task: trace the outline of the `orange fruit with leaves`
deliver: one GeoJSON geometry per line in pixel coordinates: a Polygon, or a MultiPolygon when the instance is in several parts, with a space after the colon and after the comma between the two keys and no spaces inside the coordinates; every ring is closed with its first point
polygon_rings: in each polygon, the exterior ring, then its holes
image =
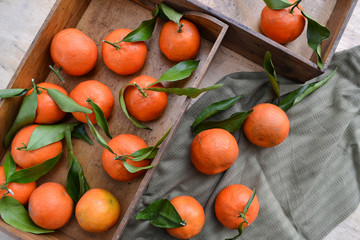
{"type": "Polygon", "coordinates": [[[165,23],[161,30],[159,38],[159,46],[162,53],[170,60],[179,62],[182,61],[194,59],[197,55],[200,48],[201,41],[200,34],[196,26],[191,22],[185,19],[180,19],[179,25],[173,21],[169,21],[165,23]]]}
{"type": "Polygon", "coordinates": [[[120,205],[117,199],[109,192],[107,190],[95,188],[89,190],[81,197],[76,206],[75,214],[77,221],[81,227],[85,230],[89,232],[96,233],[103,232],[108,230],[114,226],[118,220],[120,215],[120,205]]]}
{"type": "MultiPolygon", "coordinates": [[[[37,94],[38,106],[37,105],[36,116],[33,122],[40,124],[52,124],[57,122],[61,120],[66,114],[66,113],[61,110],[55,102],[50,96],[45,89],[40,89],[42,88],[55,89],[68,96],[68,94],[65,89],[60,86],[59,85],[47,82],[43,82],[36,85],[41,88],[39,88],[39,94],[37,94]]],[[[34,89],[32,89],[25,94],[28,95],[32,93],[34,89]]]]}
{"type": "Polygon", "coordinates": [[[72,215],[74,205],[73,201],[67,192],[64,186],[58,183],[52,182],[48,182],[41,185],[33,191],[30,197],[29,202],[28,208],[30,217],[36,225],[46,229],[56,229],[60,228],[66,224],[70,219],[72,215]]]}
{"type": "Polygon", "coordinates": [[[193,237],[197,235],[201,232],[205,222],[205,214],[202,205],[194,198],[190,196],[177,196],[170,201],[180,215],[181,219],[185,221],[186,225],[181,227],[175,228],[168,228],[166,229],[169,234],[179,239],[188,239],[193,237]]]}
{"type": "Polygon", "coordinates": [[[288,118],[285,112],[279,107],[273,104],[267,103],[261,103],[252,108],[254,110],[249,115],[244,122],[243,127],[244,133],[248,140],[254,144],[258,146],[265,147],[272,147],[276,146],[282,142],[287,138],[289,131],[290,127],[290,123],[288,118]]]}
{"type": "MultiPolygon", "coordinates": [[[[28,201],[31,194],[36,187],[36,181],[28,183],[23,184],[17,183],[9,183],[6,187],[6,188],[0,190],[0,198],[4,197],[2,196],[7,196],[12,197],[17,200],[22,204],[25,205],[28,201]],[[15,195],[13,195],[7,190],[9,190],[15,195]]],[[[2,186],[5,182],[5,175],[4,166],[0,166],[0,185],[2,186]]],[[[16,171],[20,170],[22,168],[16,167],[16,171]]]]}
{"type": "Polygon", "coordinates": [[[114,45],[104,42],[102,44],[102,54],[105,65],[111,70],[118,74],[123,75],[129,75],[134,73],[141,69],[145,62],[147,54],[147,47],[143,41],[133,42],[121,42],[127,34],[128,34],[133,30],[127,29],[117,29],[110,33],[104,40],[108,42],[115,44],[114,45]]]}
{"type": "Polygon", "coordinates": [[[239,184],[234,184],[225,188],[219,192],[216,198],[215,203],[215,211],[217,219],[222,223],[222,225],[230,229],[238,229],[239,225],[243,222],[243,228],[247,227],[257,218],[259,210],[259,202],[256,194],[250,206],[245,214],[243,214],[245,207],[252,195],[253,191],[247,187],[243,185],[239,184]],[[245,222],[244,217],[248,223],[245,222]]]}
{"type": "Polygon", "coordinates": [[[236,161],[239,151],[238,145],[236,140],[232,134],[227,131],[223,129],[213,128],[215,129],[211,129],[205,130],[196,135],[191,145],[191,160],[196,169],[205,174],[211,175],[219,173],[224,171],[227,169],[236,161]]]}
{"type": "Polygon", "coordinates": [[[160,82],[153,85],[150,85],[157,81],[156,79],[149,76],[144,75],[135,78],[128,83],[131,84],[137,84],[139,88],[143,89],[141,93],[136,86],[127,86],[124,91],[124,100],[128,111],[132,116],[138,120],[143,121],[151,121],[156,119],[160,117],[164,111],[166,107],[167,103],[167,94],[164,92],[158,92],[147,90],[148,86],[155,88],[163,88],[163,86],[160,82]]]}
{"type": "MultiPolygon", "coordinates": [[[[81,106],[88,108],[92,110],[92,108],[88,100],[92,100],[96,104],[98,105],[103,112],[106,119],[110,117],[114,104],[114,98],[111,91],[109,87],[102,83],[98,81],[94,80],[90,80],[79,83],[70,93],[70,96],[75,102],[81,106]]],[[[73,116],[80,122],[87,123],[86,118],[84,113],[76,112],[72,112],[73,116]]],[[[97,123],[95,115],[93,110],[93,113],[87,115],[90,120],[93,124],[97,123]]]]}
{"type": "Polygon", "coordinates": [[[130,173],[124,166],[123,161],[135,167],[144,167],[150,165],[150,160],[145,159],[141,161],[132,161],[130,155],[140,149],[149,147],[144,140],[139,137],[135,135],[129,134],[120,134],[109,141],[108,144],[113,151],[119,156],[123,156],[123,159],[115,159],[115,155],[106,149],[104,151],[101,158],[103,168],[113,179],[121,181],[130,181],[138,177],[143,174],[145,170],[142,170],[134,173],[130,173]]]}
{"type": "Polygon", "coordinates": [[[98,56],[98,52],[97,47],[94,41],[80,30],[72,28],[68,28],[61,31],[57,33],[51,41],[50,50],[51,57],[54,62],[56,66],[60,67],[66,74],[74,76],[80,76],[85,74],[92,70],[96,64],[98,56]]]}
{"type": "MultiPolygon", "coordinates": [[[[262,9],[261,18],[261,28],[264,34],[271,39],[281,44],[285,44],[294,40],[300,36],[304,29],[306,21],[306,19],[301,12],[297,7],[293,8],[292,6],[284,9],[278,10],[273,10],[266,6],[262,9]],[[294,12],[291,12],[292,8],[294,12]]],[[[294,3],[296,0],[289,0],[290,3],[294,3]]],[[[300,5],[298,6],[302,9],[300,5]]]]}
{"type": "Polygon", "coordinates": [[[30,125],[23,128],[16,134],[12,142],[10,151],[13,158],[16,164],[22,168],[28,168],[34,166],[43,162],[47,160],[55,157],[61,153],[63,148],[61,141],[55,142],[35,150],[26,151],[26,147],[29,142],[31,135],[35,129],[39,125],[33,124],[35,125],[30,125]]]}

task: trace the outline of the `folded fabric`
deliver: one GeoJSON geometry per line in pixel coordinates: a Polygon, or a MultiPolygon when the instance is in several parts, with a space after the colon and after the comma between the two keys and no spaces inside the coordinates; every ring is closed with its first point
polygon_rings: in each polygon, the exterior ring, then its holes
{"type": "MultiPolygon", "coordinates": [[[[331,65],[325,74],[312,81],[316,81],[322,79],[337,67],[337,74],[323,86],[286,112],[290,121],[290,132],[288,138],[278,146],[271,148],[261,148],[250,143],[241,131],[234,132],[239,144],[239,155],[232,167],[222,174],[212,175],[205,175],[197,171],[190,161],[190,146],[194,137],[190,127],[196,117],[205,107],[213,102],[243,94],[245,97],[229,109],[213,117],[214,120],[224,119],[236,112],[248,110],[257,103],[270,101],[274,97],[266,74],[262,72],[252,73],[234,73],[224,77],[218,83],[225,83],[222,88],[205,93],[187,112],[155,172],[130,221],[121,239],[127,240],[174,239],[165,230],[156,228],[146,221],[135,220],[137,213],[147,207],[153,201],[164,198],[170,199],[180,195],[190,195],[197,199],[205,209],[206,221],[201,233],[192,239],[208,240],[229,238],[236,235],[238,231],[226,229],[216,218],[214,210],[214,201],[219,191],[230,184],[243,184],[251,188],[256,187],[260,206],[259,216],[252,225],[244,230],[241,239],[322,239],[337,225],[356,209],[360,200],[360,111],[360,46],[352,49],[334,54],[331,65]]],[[[282,95],[302,86],[302,85],[280,78],[280,91],[282,95]]]]}

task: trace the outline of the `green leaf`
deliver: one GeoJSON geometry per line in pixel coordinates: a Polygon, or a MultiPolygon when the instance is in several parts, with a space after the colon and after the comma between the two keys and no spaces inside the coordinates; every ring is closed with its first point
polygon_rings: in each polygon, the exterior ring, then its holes
{"type": "Polygon", "coordinates": [[[207,121],[200,124],[195,128],[194,133],[197,134],[205,130],[215,128],[221,128],[226,130],[232,133],[240,129],[244,121],[247,117],[253,110],[249,110],[248,112],[239,112],[234,114],[230,117],[226,119],[218,121],[207,121]]]}
{"type": "Polygon", "coordinates": [[[56,164],[60,158],[62,154],[62,152],[55,157],[29,168],[19,170],[8,176],[6,183],[7,184],[11,182],[20,183],[27,183],[32,182],[37,180],[41,177],[49,172],[56,164]]]}
{"type": "Polygon", "coordinates": [[[15,97],[22,96],[26,94],[30,89],[0,89],[0,98],[5,99],[3,98],[15,97]]]}
{"type": "Polygon", "coordinates": [[[157,227],[164,228],[174,228],[181,227],[186,225],[186,222],[182,220],[179,214],[175,208],[169,200],[165,199],[159,199],[161,200],[157,200],[150,204],[150,206],[145,209],[137,214],[136,219],[139,220],[149,220],[151,224],[157,227]]]}
{"type": "Polygon", "coordinates": [[[36,90],[35,92],[34,90],[30,95],[25,96],[19,110],[18,114],[12,126],[6,135],[4,141],[6,148],[8,148],[14,136],[19,129],[33,122],[36,116],[36,111],[38,103],[36,90]]]}
{"type": "Polygon", "coordinates": [[[266,71],[268,77],[275,93],[279,101],[280,101],[280,92],[279,83],[274,66],[271,59],[271,53],[268,51],[267,51],[264,58],[264,67],[266,71]]]}
{"type": "Polygon", "coordinates": [[[184,95],[192,98],[196,98],[197,97],[202,93],[207,91],[214,90],[223,86],[223,84],[218,84],[204,88],[199,89],[197,88],[155,88],[148,88],[147,90],[155,91],[160,92],[172,93],[176,94],[180,96],[184,95]]]}
{"type": "Polygon", "coordinates": [[[139,123],[133,118],[130,115],[127,110],[124,98],[124,91],[127,85],[125,85],[125,86],[121,88],[119,95],[119,99],[121,108],[127,118],[137,127],[149,130],[153,130],[139,123]]]}
{"type": "Polygon", "coordinates": [[[90,99],[88,99],[89,104],[92,106],[96,119],[97,123],[102,129],[107,136],[111,139],[112,139],[112,137],[109,130],[108,123],[103,112],[99,106],[90,99]]]}
{"type": "Polygon", "coordinates": [[[171,127],[153,147],[144,148],[137,151],[131,154],[130,156],[133,157],[132,161],[140,161],[146,159],[153,159],[158,151],[159,150],[158,147],[166,138],[169,134],[172,128],[173,127],[171,127]]]}
{"type": "Polygon", "coordinates": [[[147,40],[151,37],[156,24],[157,14],[152,18],[153,19],[143,21],[138,28],[132,31],[128,34],[125,37],[122,41],[125,42],[132,42],[143,41],[147,40]]]}
{"type": "Polygon", "coordinates": [[[7,181],[10,175],[11,176],[14,172],[15,174],[16,168],[16,164],[13,159],[10,153],[11,152],[9,152],[6,157],[5,161],[4,162],[4,167],[5,181],[7,181]]]}
{"type": "Polygon", "coordinates": [[[181,80],[186,78],[190,76],[193,71],[195,71],[200,61],[196,60],[187,60],[179,63],[174,66],[166,71],[156,82],[150,84],[148,87],[154,85],[159,82],[165,82],[163,81],[169,82],[181,80]]]}
{"type": "Polygon", "coordinates": [[[230,98],[217,102],[213,103],[205,108],[198,116],[193,123],[191,127],[192,129],[193,131],[195,127],[208,118],[218,113],[219,112],[226,110],[228,108],[233,105],[242,98],[243,98],[243,95],[241,95],[234,97],[230,98]]]}
{"type": "Polygon", "coordinates": [[[239,224],[238,229],[238,235],[234,236],[233,238],[225,239],[226,240],[235,240],[239,239],[242,234],[243,230],[243,224],[246,222],[243,222],[239,224]]]}
{"type": "Polygon", "coordinates": [[[317,89],[322,86],[330,80],[335,74],[337,70],[336,68],[332,73],[327,76],[322,80],[309,84],[306,85],[290,93],[285,97],[282,99],[278,105],[285,112],[295,105],[311,93],[315,91],[317,89]]]}
{"type": "Polygon", "coordinates": [[[77,203],[83,194],[90,189],[84,174],[83,169],[81,165],[74,154],[71,139],[71,129],[67,128],[65,132],[65,137],[67,145],[68,153],[68,165],[69,163],[67,178],[66,186],[67,190],[68,193],[75,203],[77,203]]]}
{"type": "Polygon", "coordinates": [[[265,3],[270,9],[277,10],[283,9],[291,6],[295,4],[296,2],[295,3],[291,3],[287,0],[264,0],[265,3]]]}
{"type": "Polygon", "coordinates": [[[50,144],[61,140],[64,138],[65,130],[65,129],[69,127],[72,131],[77,124],[78,126],[78,123],[61,123],[63,124],[47,125],[40,125],[36,127],[31,135],[29,142],[26,149],[24,150],[28,151],[35,150],[50,144]]]}
{"type": "Polygon", "coordinates": [[[324,26],[323,26],[314,20],[309,16],[302,10],[300,9],[302,13],[303,16],[307,18],[308,21],[307,32],[308,45],[313,49],[317,56],[317,64],[320,69],[324,68],[323,67],[323,64],[321,56],[321,44],[322,42],[330,37],[330,31],[324,26]]]}
{"type": "Polygon", "coordinates": [[[85,127],[84,123],[79,123],[74,129],[71,134],[73,138],[74,137],[80,139],[86,142],[91,145],[93,145],[93,142],[88,135],[85,129],[85,127]]]}
{"type": "Polygon", "coordinates": [[[245,207],[243,211],[243,214],[246,214],[256,194],[256,189],[254,186],[253,192],[245,207]]]}
{"type": "Polygon", "coordinates": [[[49,230],[41,228],[34,224],[29,215],[22,204],[12,197],[5,196],[0,199],[0,214],[2,219],[8,224],[20,230],[31,233],[37,234],[50,233],[54,232],[54,230],[49,230]]]}
{"type": "Polygon", "coordinates": [[[183,15],[177,12],[173,9],[169,7],[163,3],[162,2],[159,6],[160,9],[168,19],[178,24],[183,15]]]}
{"type": "Polygon", "coordinates": [[[62,111],[67,112],[81,112],[91,114],[92,112],[93,111],[85,107],[83,107],[79,105],[72,99],[59,91],[55,89],[46,89],[51,98],[52,98],[62,111]]]}
{"type": "Polygon", "coordinates": [[[116,155],[107,143],[99,133],[91,122],[89,118],[88,118],[86,114],[85,114],[90,130],[98,143],[109,151],[115,155],[116,155]]]}
{"type": "Polygon", "coordinates": [[[155,166],[156,165],[151,165],[143,167],[135,167],[124,161],[124,163],[123,161],[124,166],[128,172],[133,173],[134,173],[144,170],[149,169],[155,166]]]}

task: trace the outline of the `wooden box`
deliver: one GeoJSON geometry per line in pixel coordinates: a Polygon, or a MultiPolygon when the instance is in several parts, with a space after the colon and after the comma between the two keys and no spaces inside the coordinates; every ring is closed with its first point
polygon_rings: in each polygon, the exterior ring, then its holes
{"type": "MultiPolygon", "coordinates": [[[[158,45],[158,39],[161,27],[166,22],[162,19],[158,19],[152,38],[146,41],[148,52],[147,60],[143,68],[134,74],[127,76],[121,76],[108,69],[102,60],[101,49],[102,40],[112,31],[119,28],[127,28],[134,29],[140,25],[141,21],[152,18],[151,11],[129,0],[81,0],[76,1],[68,0],[57,1],[7,88],[30,88],[32,78],[37,82],[52,82],[60,85],[70,92],[76,85],[85,80],[97,80],[109,86],[115,99],[115,105],[109,120],[109,127],[113,136],[125,133],[130,133],[142,137],[148,145],[153,146],[172,126],[172,130],[162,145],[152,164],[156,165],[160,160],[174,132],[190,102],[189,98],[168,94],[168,104],[162,116],[158,119],[144,124],[153,129],[152,131],[135,127],[125,116],[120,107],[119,94],[120,88],[137,76],[148,75],[158,79],[164,72],[177,63],[168,60],[160,51],[158,45]],[[61,83],[54,73],[49,71],[49,65],[53,65],[50,56],[50,44],[54,35],[61,29],[75,27],[82,31],[95,41],[98,47],[99,57],[97,64],[93,70],[84,76],[78,77],[67,76],[62,72],[66,83],[61,83]]],[[[121,216],[116,226],[104,233],[92,234],[81,229],[74,216],[67,225],[51,234],[36,235],[20,231],[8,225],[0,220],[0,230],[21,239],[118,239],[151,177],[155,169],[148,170],[145,175],[130,182],[120,182],[111,178],[102,167],[101,160],[101,155],[104,149],[93,139],[95,145],[91,146],[79,139],[73,139],[74,153],[81,164],[88,182],[91,188],[103,188],[113,193],[120,203],[121,209],[121,216]]],[[[189,11],[184,13],[184,17],[197,25],[202,37],[206,36],[210,41],[202,38],[200,50],[196,59],[201,60],[197,70],[188,78],[182,81],[165,84],[165,86],[180,87],[198,87],[226,32],[228,26],[215,18],[203,13],[189,11]]],[[[23,97],[6,99],[0,103],[0,122],[3,127],[0,133],[0,140],[3,144],[5,135],[16,117],[23,97]]],[[[68,166],[66,154],[63,154],[59,162],[51,172],[38,180],[36,184],[52,181],[65,185],[68,166]]],[[[1,143],[0,151],[1,159],[5,158],[7,150],[1,143]]],[[[74,121],[72,115],[68,113],[65,121],[74,121]]],[[[108,142],[110,140],[103,135],[108,142]]]]}
{"type": "MultiPolygon", "coordinates": [[[[272,55],[272,59],[278,74],[296,81],[304,82],[309,80],[324,73],[329,64],[355,6],[358,0],[331,0],[327,1],[319,0],[305,0],[301,2],[307,14],[330,30],[331,34],[330,38],[322,43],[322,54],[324,66],[322,70],[317,67],[316,60],[316,56],[307,45],[306,32],[306,28],[301,36],[292,43],[285,45],[278,44],[262,34],[259,25],[261,11],[265,4],[262,0],[246,1],[225,1],[193,0],[180,1],[176,0],[167,0],[167,4],[179,10],[194,10],[207,13],[221,20],[229,25],[229,29],[223,41],[223,45],[247,58],[252,61],[262,66],[264,56],[266,51],[270,51],[272,55]],[[223,10],[221,13],[219,9],[223,10]]],[[[154,4],[158,4],[162,0],[134,0],[151,8],[154,4]]]]}
{"type": "MultiPolygon", "coordinates": [[[[53,64],[50,57],[49,48],[52,37],[63,28],[75,27],[83,31],[96,42],[100,53],[101,41],[111,31],[118,28],[136,28],[142,20],[151,19],[151,10],[162,0],[80,0],[76,1],[66,0],[58,0],[43,25],[7,88],[26,88],[30,86],[32,77],[38,82],[49,81],[63,86],[67,91],[71,91],[77,84],[84,80],[94,79],[105,83],[111,88],[115,99],[115,105],[114,110],[109,120],[109,125],[113,136],[123,133],[131,133],[144,138],[148,145],[153,145],[173,124],[173,129],[168,138],[162,145],[160,150],[153,163],[158,163],[186,109],[190,103],[190,99],[172,95],[168,95],[169,101],[166,111],[161,118],[148,124],[154,131],[149,131],[135,128],[120,110],[118,95],[120,88],[136,76],[147,75],[157,78],[167,69],[175,64],[163,56],[158,49],[157,40],[163,20],[159,20],[156,27],[152,38],[147,41],[148,50],[148,58],[144,67],[138,72],[130,76],[120,76],[107,69],[103,62],[100,54],[96,68],[85,76],[79,77],[65,76],[66,84],[61,84],[54,74],[49,71],[48,65],[53,64]]],[[[236,71],[249,69],[246,65],[251,65],[250,69],[261,70],[261,67],[256,67],[249,61],[244,60],[238,61],[241,55],[262,66],[264,54],[267,50],[271,51],[278,74],[302,81],[306,81],[323,73],[315,64],[313,54],[308,58],[300,55],[289,46],[284,46],[276,43],[267,38],[257,31],[235,19],[204,4],[207,0],[167,0],[166,3],[180,12],[189,11],[184,15],[197,25],[203,38],[200,52],[197,58],[201,60],[199,67],[189,79],[168,85],[180,87],[197,86],[201,83],[201,87],[209,86],[226,74],[236,71]],[[221,61],[212,64],[207,78],[202,81],[203,77],[221,42],[227,48],[221,48],[220,57],[221,61]],[[245,66],[244,68],[235,68],[239,62],[245,66]]],[[[0,220],[0,230],[16,238],[23,239],[119,239],[140,198],[145,190],[155,169],[148,170],[146,174],[135,181],[123,183],[111,179],[102,168],[100,159],[103,148],[94,141],[95,145],[91,147],[82,141],[73,139],[74,152],[84,169],[85,174],[91,188],[99,187],[104,188],[112,192],[121,203],[121,216],[116,226],[107,232],[99,234],[90,234],[81,229],[74,218],[64,227],[52,234],[40,235],[34,235],[20,231],[8,225],[0,220]]],[[[331,10],[322,20],[330,30],[333,36],[323,44],[324,67],[327,67],[338,43],[357,0],[331,0],[332,4],[331,10]]],[[[0,141],[2,142],[18,111],[22,98],[13,98],[2,101],[0,107],[0,125],[5,126],[0,132],[0,141]]],[[[67,169],[67,158],[63,156],[53,171],[38,181],[38,185],[44,182],[53,181],[65,184],[67,169]]],[[[0,150],[0,157],[4,158],[7,151],[2,144],[0,150]]],[[[67,120],[74,121],[69,113],[67,120]]],[[[245,2],[259,2],[263,4],[262,0],[245,2]]],[[[238,1],[240,5],[244,1],[238,1]]],[[[223,0],[217,3],[222,4],[223,0]]]]}

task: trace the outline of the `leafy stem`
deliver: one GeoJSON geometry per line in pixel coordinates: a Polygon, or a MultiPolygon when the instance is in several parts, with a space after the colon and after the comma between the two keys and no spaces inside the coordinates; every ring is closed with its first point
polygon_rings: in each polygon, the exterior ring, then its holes
{"type": "Polygon", "coordinates": [[[10,193],[13,197],[14,195],[14,194],[11,189],[8,189],[7,187],[7,183],[6,185],[5,184],[3,185],[1,186],[1,190],[2,189],[5,189],[7,191],[1,196],[3,197],[10,193]],[[4,188],[3,187],[4,185],[6,186],[4,188]]]}
{"type": "Polygon", "coordinates": [[[184,24],[182,23],[180,24],[179,22],[178,27],[179,25],[178,32],[179,33],[183,32],[182,31],[182,28],[184,24]]]}
{"type": "Polygon", "coordinates": [[[143,96],[144,98],[148,96],[147,95],[143,90],[147,90],[146,89],[142,89],[135,81],[134,84],[134,85],[143,96]]]}
{"type": "Polygon", "coordinates": [[[256,194],[256,189],[254,186],[253,192],[244,209],[243,212],[239,212],[239,216],[237,216],[241,218],[248,224],[249,224],[246,219],[245,216],[254,198],[256,194]]]}
{"type": "Polygon", "coordinates": [[[297,6],[298,8],[299,3],[303,0],[297,0],[294,4],[290,11],[290,12],[292,15],[294,10],[297,6]]]}
{"type": "Polygon", "coordinates": [[[113,43],[114,42],[110,42],[106,40],[103,40],[103,42],[104,42],[111,45],[117,49],[117,50],[121,49],[120,45],[118,45],[121,41],[113,43]]]}
{"type": "Polygon", "coordinates": [[[60,72],[62,69],[62,67],[60,67],[57,69],[56,70],[53,66],[49,65],[49,67],[56,75],[61,81],[62,82],[64,83],[65,82],[63,78],[61,77],[60,72]]]}
{"type": "Polygon", "coordinates": [[[27,145],[23,143],[20,143],[24,146],[21,147],[17,147],[14,149],[19,150],[21,150],[19,151],[27,149],[27,145]]]}
{"type": "Polygon", "coordinates": [[[39,88],[35,82],[34,78],[33,80],[32,78],[32,82],[34,89],[35,90],[37,95],[41,94],[41,90],[40,92],[39,88]]]}

